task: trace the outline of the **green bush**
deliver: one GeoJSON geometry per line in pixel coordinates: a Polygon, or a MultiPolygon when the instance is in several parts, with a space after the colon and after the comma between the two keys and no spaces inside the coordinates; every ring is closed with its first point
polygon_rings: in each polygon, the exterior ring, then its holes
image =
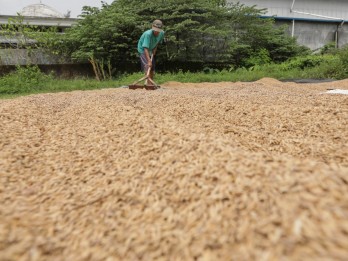
{"type": "Polygon", "coordinates": [[[341,61],[344,67],[347,68],[348,66],[348,45],[345,46],[345,47],[341,49],[338,53],[339,58],[341,61]]]}
{"type": "Polygon", "coordinates": [[[338,50],[336,47],[336,43],[335,42],[331,42],[323,46],[320,50],[320,54],[337,54],[338,50]]]}
{"type": "Polygon", "coordinates": [[[331,59],[327,59],[327,61],[316,68],[317,72],[314,76],[321,74],[323,76],[322,78],[343,79],[348,78],[348,46],[338,50],[337,51],[335,56],[328,56],[326,57],[331,57],[331,59]]]}
{"type": "Polygon", "coordinates": [[[248,67],[252,67],[256,65],[264,65],[272,63],[272,58],[271,60],[270,54],[268,50],[264,48],[261,48],[259,51],[253,54],[248,58],[246,59],[245,64],[248,67]]]}
{"type": "Polygon", "coordinates": [[[1,78],[0,79],[0,93],[5,94],[28,93],[39,91],[44,89],[46,84],[53,79],[52,75],[47,75],[40,71],[39,66],[17,66],[15,71],[1,78]]]}
{"type": "Polygon", "coordinates": [[[331,55],[309,55],[307,56],[294,58],[285,62],[280,65],[280,69],[284,71],[295,69],[300,69],[302,70],[310,68],[317,67],[324,63],[328,63],[333,61],[335,58],[336,60],[335,56],[331,55]]]}
{"type": "MultiPolygon", "coordinates": [[[[313,66],[308,66],[305,68],[305,73],[307,78],[325,79],[327,78],[340,80],[338,79],[344,79],[348,78],[348,46],[343,48],[336,51],[336,54],[328,54],[319,56],[315,56],[317,60],[314,63],[312,58],[311,63],[312,61],[313,66]]],[[[302,57],[297,59],[303,59],[302,57]]],[[[286,65],[289,66],[289,64],[286,65]]]]}

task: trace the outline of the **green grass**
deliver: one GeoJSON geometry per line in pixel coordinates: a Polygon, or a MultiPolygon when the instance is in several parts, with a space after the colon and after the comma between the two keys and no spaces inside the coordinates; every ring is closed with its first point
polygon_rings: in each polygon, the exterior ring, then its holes
{"type": "MultiPolygon", "coordinates": [[[[337,56],[328,55],[326,56],[318,56],[298,57],[282,64],[270,64],[248,68],[242,68],[232,71],[224,70],[220,71],[208,68],[203,72],[185,72],[157,74],[155,80],[159,85],[169,81],[200,83],[201,82],[235,82],[242,81],[246,82],[255,81],[265,77],[274,78],[280,80],[303,79],[309,78],[314,79],[343,79],[348,77],[348,71],[344,65],[348,63],[348,53],[343,61],[337,56]]],[[[107,88],[116,88],[129,85],[143,76],[143,73],[125,74],[111,80],[99,81],[92,79],[79,79],[69,80],[57,79],[50,75],[45,75],[36,66],[30,66],[26,67],[17,67],[17,71],[0,78],[0,98],[13,98],[25,95],[41,93],[68,92],[78,90],[91,90],[107,88]]]]}
{"type": "MultiPolygon", "coordinates": [[[[103,81],[99,81],[92,79],[81,79],[67,80],[50,78],[42,79],[42,81],[39,88],[36,87],[30,88],[11,88],[11,85],[0,86],[0,98],[6,99],[26,95],[42,93],[68,92],[78,90],[93,90],[107,88],[116,88],[129,85],[143,76],[140,72],[134,74],[124,75],[116,79],[103,81]]],[[[267,70],[255,70],[239,69],[233,72],[226,71],[222,71],[211,73],[198,72],[198,73],[185,72],[157,74],[155,79],[156,83],[161,84],[169,81],[173,81],[185,83],[190,82],[194,83],[207,82],[220,82],[224,81],[228,82],[247,81],[255,81],[265,77],[270,77],[278,79],[284,79],[301,78],[301,71],[294,71],[285,73],[275,69],[270,68],[267,70]]],[[[22,85],[17,83],[17,87],[22,85]]]]}

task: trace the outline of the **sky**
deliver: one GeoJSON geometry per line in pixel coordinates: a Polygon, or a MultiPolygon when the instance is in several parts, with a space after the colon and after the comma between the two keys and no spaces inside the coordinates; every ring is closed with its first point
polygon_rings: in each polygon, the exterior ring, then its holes
{"type": "MultiPolygon", "coordinates": [[[[21,11],[25,7],[32,4],[36,4],[41,3],[47,5],[51,7],[60,13],[65,14],[70,10],[72,18],[76,18],[81,12],[83,6],[101,7],[101,0],[40,0],[0,0],[0,15],[16,15],[16,13],[21,11]]],[[[113,0],[102,0],[109,4],[113,2],[113,0]]]]}

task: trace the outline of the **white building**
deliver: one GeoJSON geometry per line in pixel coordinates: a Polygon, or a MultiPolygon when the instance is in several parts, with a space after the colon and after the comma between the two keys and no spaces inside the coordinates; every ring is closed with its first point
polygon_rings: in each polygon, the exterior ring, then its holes
{"type": "Polygon", "coordinates": [[[20,15],[30,17],[47,17],[64,18],[64,15],[55,10],[51,7],[41,3],[37,4],[34,4],[24,7],[22,11],[21,10],[20,15]]]}
{"type": "MultiPolygon", "coordinates": [[[[259,8],[267,8],[266,16],[274,16],[280,18],[308,19],[325,20],[348,20],[348,0],[239,0],[240,3],[249,6],[255,5],[259,8]]],[[[231,2],[238,2],[236,1],[228,1],[231,2]]]]}
{"type": "MultiPolygon", "coordinates": [[[[55,10],[51,7],[41,3],[39,4],[34,4],[24,7],[19,13],[23,18],[23,23],[30,25],[46,26],[48,27],[53,26],[58,27],[59,30],[62,31],[66,28],[71,27],[77,20],[76,18],[72,18],[66,17],[69,15],[64,15],[55,10]]],[[[15,18],[17,16],[4,15],[0,15],[0,24],[8,24],[9,19],[15,18]]]]}
{"type": "MultiPolygon", "coordinates": [[[[35,43],[35,41],[30,39],[24,39],[21,34],[11,34],[1,33],[1,25],[7,25],[10,20],[17,19],[17,16],[4,15],[0,15],[0,65],[24,65],[29,63],[42,64],[49,64],[53,62],[58,63],[59,61],[54,60],[52,56],[46,55],[39,50],[31,50],[30,55],[27,49],[21,49],[17,46],[25,41],[25,43],[29,45],[35,43]]],[[[58,32],[62,32],[67,28],[71,27],[78,20],[75,18],[69,18],[58,12],[52,8],[44,4],[40,3],[41,4],[35,4],[24,7],[19,13],[22,17],[24,25],[39,26],[42,28],[57,27],[58,32]]]]}
{"type": "Polygon", "coordinates": [[[288,33],[297,39],[299,44],[307,46],[313,50],[319,49],[330,42],[334,42],[338,48],[348,43],[348,0],[241,0],[237,1],[231,0],[227,1],[231,3],[236,3],[238,2],[247,6],[254,6],[259,9],[266,9],[265,17],[274,17],[278,24],[288,24],[288,33]]]}

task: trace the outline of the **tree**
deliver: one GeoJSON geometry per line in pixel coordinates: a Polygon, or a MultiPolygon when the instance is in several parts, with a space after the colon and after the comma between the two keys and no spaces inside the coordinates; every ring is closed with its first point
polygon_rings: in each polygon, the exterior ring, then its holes
{"type": "Polygon", "coordinates": [[[238,29],[239,35],[234,42],[234,46],[243,49],[242,53],[245,55],[236,56],[240,52],[234,52],[235,56],[239,64],[247,65],[248,58],[257,55],[267,49],[270,58],[272,62],[282,62],[290,58],[298,55],[302,53],[306,53],[310,50],[303,46],[298,45],[295,38],[291,37],[285,33],[285,27],[276,27],[274,24],[274,19],[261,19],[256,16],[248,17],[248,21],[240,24],[238,29]]]}
{"type": "Polygon", "coordinates": [[[247,58],[253,56],[261,51],[263,55],[268,52],[271,60],[276,62],[284,60],[298,53],[299,49],[294,40],[286,35],[281,29],[274,28],[274,21],[261,19],[258,17],[265,11],[242,5],[238,3],[226,5],[225,0],[117,0],[110,5],[103,3],[102,8],[84,7],[81,22],[67,31],[63,39],[56,41],[58,49],[75,59],[88,59],[92,64],[98,79],[102,79],[112,74],[114,70],[121,68],[125,63],[132,64],[137,63],[137,55],[136,46],[141,33],[151,27],[151,20],[160,19],[164,22],[166,35],[166,48],[159,48],[158,56],[160,61],[167,63],[175,63],[181,65],[189,63],[197,63],[203,65],[209,63],[218,63],[227,65],[234,64],[234,67],[245,66],[247,58]]]}
{"type": "Polygon", "coordinates": [[[77,25],[68,30],[62,39],[55,39],[56,44],[55,48],[60,50],[64,54],[70,56],[76,60],[88,60],[92,65],[97,79],[104,79],[112,76],[112,66],[117,64],[124,60],[134,56],[129,47],[133,44],[133,32],[136,28],[136,17],[126,8],[116,8],[112,5],[103,4],[102,10],[86,6],[83,9],[82,18],[77,25]]]}

